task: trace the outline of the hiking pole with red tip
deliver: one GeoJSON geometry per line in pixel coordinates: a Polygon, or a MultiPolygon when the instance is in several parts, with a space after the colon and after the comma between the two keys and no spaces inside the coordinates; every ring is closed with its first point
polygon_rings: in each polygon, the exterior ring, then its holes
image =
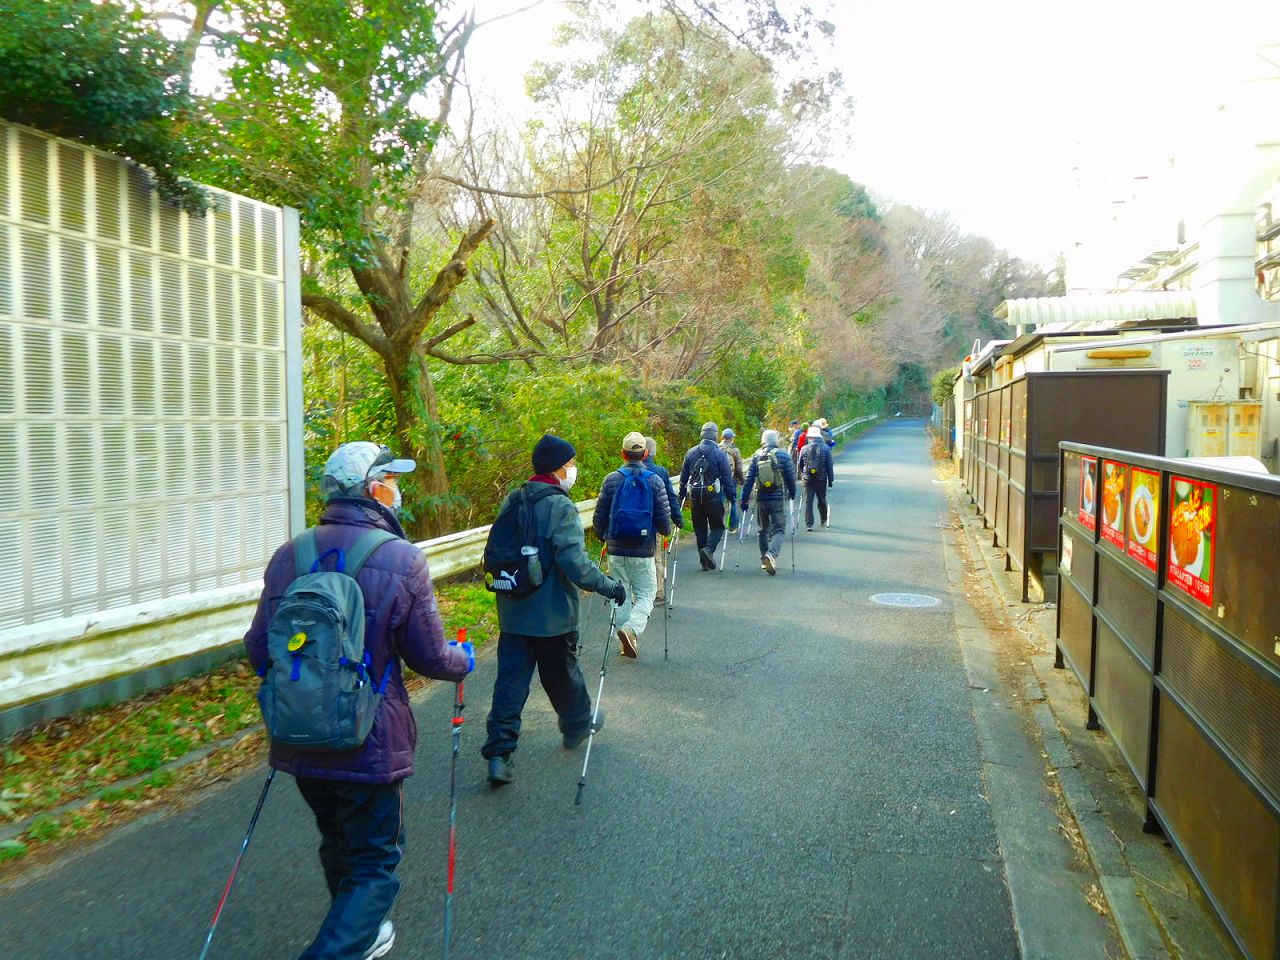
{"type": "MultiPolygon", "coordinates": [[[[457,767],[460,750],[460,737],[464,721],[463,712],[465,708],[464,695],[464,681],[460,679],[455,685],[454,709],[451,724],[452,752],[450,786],[450,804],[448,838],[447,881],[444,920],[444,960],[448,960],[451,942],[451,910],[454,888],[456,857],[457,767]]],[[[459,628],[456,642],[460,648],[466,642],[466,628],[459,628]]]]}
{"type": "Polygon", "coordinates": [[[273,767],[268,774],[254,810],[248,829],[228,880],[225,886],[212,918],[199,960],[205,960],[207,955],[222,911],[227,901],[231,889],[248,847],[255,827],[276,771],[273,767]]]}
{"type": "Polygon", "coordinates": [[[578,784],[574,804],[580,805],[586,784],[586,777],[597,720],[606,676],[608,655],[613,643],[616,616],[619,605],[611,603],[611,608],[609,628],[605,640],[598,690],[594,704],[589,729],[585,756],[581,775],[578,784]]]}

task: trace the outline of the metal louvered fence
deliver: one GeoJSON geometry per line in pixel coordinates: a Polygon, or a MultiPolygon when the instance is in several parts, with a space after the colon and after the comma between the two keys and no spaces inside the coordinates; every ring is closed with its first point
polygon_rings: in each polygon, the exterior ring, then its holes
{"type": "Polygon", "coordinates": [[[141,655],[131,639],[119,637],[91,652],[80,640],[103,622],[152,623],[218,606],[228,593],[257,580],[270,554],[304,519],[298,223],[296,212],[209,188],[212,210],[194,217],[161,201],[140,169],[121,158],[0,121],[0,558],[0,710],[207,648],[211,638],[194,625],[173,630],[172,642],[141,655]]]}

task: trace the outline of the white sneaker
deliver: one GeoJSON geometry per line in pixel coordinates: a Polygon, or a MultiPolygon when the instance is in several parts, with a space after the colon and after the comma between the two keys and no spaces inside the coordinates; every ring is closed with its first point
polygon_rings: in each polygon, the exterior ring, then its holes
{"type": "Polygon", "coordinates": [[[377,937],[373,944],[363,956],[362,960],[374,960],[385,956],[392,949],[395,939],[395,934],[392,922],[388,920],[381,923],[377,937]]]}
{"type": "Polygon", "coordinates": [[[765,568],[770,575],[776,575],[776,561],[772,554],[766,553],[763,559],[765,568]]]}

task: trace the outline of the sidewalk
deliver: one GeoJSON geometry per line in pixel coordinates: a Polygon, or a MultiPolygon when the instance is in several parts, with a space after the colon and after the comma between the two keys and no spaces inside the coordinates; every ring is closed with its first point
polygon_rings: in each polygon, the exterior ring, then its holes
{"type": "Polygon", "coordinates": [[[1021,674],[1028,706],[1041,736],[1045,760],[1058,784],[1070,840],[1085,852],[1098,876],[1097,907],[1107,912],[1116,925],[1128,956],[1136,960],[1237,960],[1241,957],[1185,865],[1163,838],[1143,833],[1144,799],[1111,738],[1103,731],[1086,730],[1087,698],[1071,671],[1053,668],[1057,611],[1053,603],[1033,605],[1020,602],[1017,576],[1005,570],[1004,550],[992,546],[992,531],[984,527],[948,460],[937,463],[947,491],[956,546],[966,561],[964,581],[966,594],[984,594],[986,628],[1010,637],[1009,651],[1016,659],[1009,666],[1021,674]]]}

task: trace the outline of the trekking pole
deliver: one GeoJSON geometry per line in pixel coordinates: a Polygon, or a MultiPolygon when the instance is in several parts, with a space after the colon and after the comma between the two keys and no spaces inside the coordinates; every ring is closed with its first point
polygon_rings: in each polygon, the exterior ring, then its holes
{"type": "MultiPolygon", "coordinates": [[[[678,528],[672,540],[672,545],[668,555],[668,582],[666,594],[665,622],[669,623],[674,603],[674,596],[678,559],[678,545],[681,532],[678,528]]],[[[664,625],[664,660],[668,660],[668,628],[664,625]]]]}
{"type": "Polygon", "coordinates": [[[612,645],[618,605],[611,603],[611,613],[608,633],[605,640],[599,684],[588,733],[586,752],[574,802],[575,806],[580,804],[586,784],[586,777],[597,720],[606,676],[608,655],[612,645]]]}
{"type": "MultiPolygon", "coordinates": [[[[663,604],[662,613],[662,659],[667,659],[667,648],[671,635],[671,581],[667,575],[667,566],[663,563],[662,578],[662,597],[667,602],[663,604]]],[[[671,545],[676,538],[669,538],[662,543],[662,551],[669,561],[671,557],[671,545]]]]}
{"type": "MultiPolygon", "coordinates": [[[[577,652],[580,656],[583,646],[581,639],[586,632],[590,621],[594,601],[596,596],[593,592],[586,601],[587,607],[586,613],[583,617],[582,624],[579,631],[579,640],[577,652]]],[[[607,549],[607,543],[601,549],[599,557],[598,565],[603,571],[604,563],[604,559],[607,549]]]]}
{"type": "Polygon", "coordinates": [[[212,918],[199,960],[205,960],[209,950],[221,914],[250,842],[255,827],[276,771],[273,767],[269,772],[254,810],[248,829],[228,880],[225,886],[212,918]]]}
{"type": "MultiPolygon", "coordinates": [[[[452,751],[450,789],[450,805],[448,839],[447,880],[444,921],[444,960],[448,960],[451,942],[451,909],[454,889],[456,846],[457,780],[456,774],[460,747],[461,730],[464,722],[463,711],[465,707],[464,698],[464,680],[458,680],[455,685],[454,709],[451,724],[452,751]]],[[[458,645],[462,646],[466,638],[466,628],[459,628],[457,638],[458,645]]]]}
{"type": "Polygon", "coordinates": [[[795,513],[795,499],[790,500],[790,519],[789,523],[790,529],[792,571],[795,572],[795,534],[796,530],[795,513]]]}
{"type": "Polygon", "coordinates": [[[735,563],[735,573],[739,568],[743,544],[749,535],[751,523],[754,516],[755,508],[753,507],[748,513],[745,524],[740,526],[739,543],[735,563]]]}
{"type": "MultiPolygon", "coordinates": [[[[719,569],[719,573],[723,574],[729,539],[729,535],[726,528],[723,538],[722,552],[719,569]]],[[[733,507],[731,504],[729,512],[731,520],[733,507]]],[[[738,527],[741,532],[741,520],[738,527]]]]}

